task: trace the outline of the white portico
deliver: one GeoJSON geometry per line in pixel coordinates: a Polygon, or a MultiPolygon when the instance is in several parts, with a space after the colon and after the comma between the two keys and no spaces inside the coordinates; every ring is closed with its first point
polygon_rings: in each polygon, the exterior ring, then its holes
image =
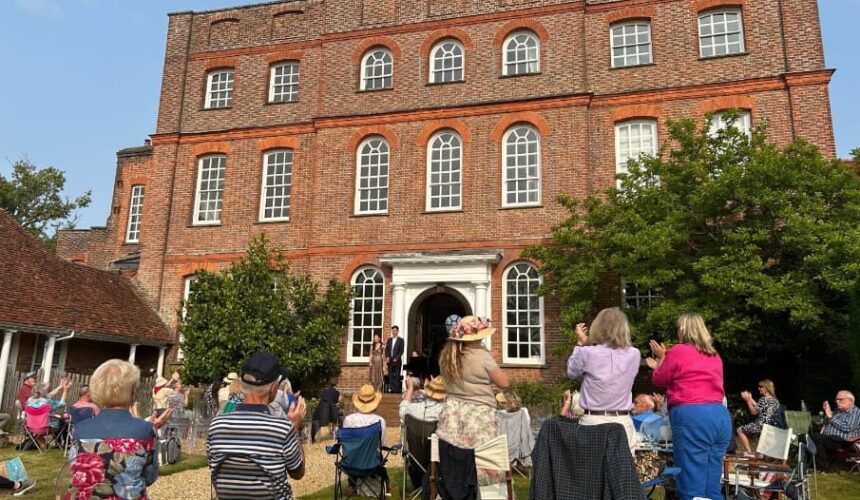
{"type": "Polygon", "coordinates": [[[417,306],[436,290],[454,296],[461,302],[465,301],[463,313],[469,313],[479,316],[489,316],[491,301],[491,286],[492,266],[501,260],[501,252],[496,250],[488,251],[459,251],[396,253],[381,255],[380,262],[392,268],[391,305],[391,325],[398,325],[402,336],[405,340],[404,361],[413,350],[421,352],[423,346],[410,345],[410,338],[414,341],[416,333],[409,330],[419,327],[421,323],[410,317],[410,310],[414,315],[417,306]]]}

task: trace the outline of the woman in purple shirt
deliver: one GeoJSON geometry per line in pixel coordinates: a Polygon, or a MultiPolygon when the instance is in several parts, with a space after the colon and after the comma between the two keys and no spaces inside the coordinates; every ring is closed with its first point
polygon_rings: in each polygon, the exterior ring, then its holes
{"type": "Polygon", "coordinates": [[[607,423],[617,423],[624,426],[632,452],[636,442],[635,430],[630,414],[633,407],[632,396],[632,386],[639,369],[641,356],[639,350],[631,346],[629,327],[626,315],[617,307],[602,310],[592,322],[590,336],[585,325],[581,323],[576,326],[577,344],[568,361],[567,375],[573,379],[582,379],[580,404],[585,411],[580,421],[584,425],[597,425],[607,423]]]}

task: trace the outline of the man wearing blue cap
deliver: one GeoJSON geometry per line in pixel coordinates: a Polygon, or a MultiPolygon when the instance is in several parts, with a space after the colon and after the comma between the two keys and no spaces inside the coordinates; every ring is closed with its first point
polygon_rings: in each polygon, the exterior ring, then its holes
{"type": "Polygon", "coordinates": [[[293,496],[287,477],[297,480],[304,476],[305,467],[300,434],[306,411],[306,404],[302,397],[290,408],[286,419],[270,414],[268,405],[275,399],[279,383],[287,375],[276,358],[270,353],[257,352],[244,363],[240,376],[245,397],[244,402],[237,405],[233,412],[215,417],[210,424],[207,440],[207,455],[218,498],[222,500],[231,499],[265,499],[291,500],[293,496]]]}

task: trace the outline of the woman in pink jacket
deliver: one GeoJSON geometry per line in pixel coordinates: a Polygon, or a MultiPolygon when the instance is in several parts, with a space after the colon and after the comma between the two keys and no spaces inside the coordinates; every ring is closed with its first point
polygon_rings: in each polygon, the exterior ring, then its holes
{"type": "Polygon", "coordinates": [[[650,346],[655,358],[647,358],[646,363],[653,369],[652,380],[656,386],[665,387],[673,439],[675,465],[681,468],[677,486],[683,500],[699,497],[717,500],[723,498],[720,491],[723,458],[732,437],[732,431],[730,415],[723,403],[724,398],[722,361],[713,346],[711,337],[701,315],[689,313],[681,316],[676,324],[679,343],[667,350],[663,345],[652,340],[650,346]]]}

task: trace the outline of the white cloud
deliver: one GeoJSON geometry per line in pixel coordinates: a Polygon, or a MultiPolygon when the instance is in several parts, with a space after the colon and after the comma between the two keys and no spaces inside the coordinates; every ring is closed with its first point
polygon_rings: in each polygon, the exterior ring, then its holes
{"type": "Polygon", "coordinates": [[[20,10],[30,15],[44,17],[60,17],[62,14],[62,10],[58,1],[56,0],[17,0],[17,5],[20,10]]]}

